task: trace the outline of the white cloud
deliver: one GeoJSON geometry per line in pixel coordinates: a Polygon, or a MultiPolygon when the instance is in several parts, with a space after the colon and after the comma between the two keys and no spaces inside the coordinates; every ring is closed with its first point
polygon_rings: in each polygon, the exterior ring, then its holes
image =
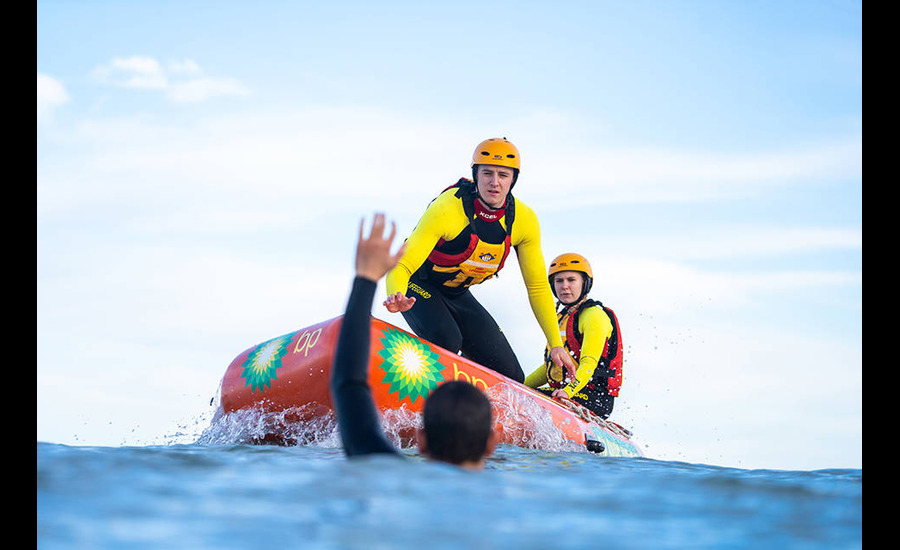
{"type": "Polygon", "coordinates": [[[132,56],[130,57],[115,57],[109,64],[101,66],[95,69],[94,74],[101,82],[128,88],[145,89],[165,89],[168,85],[168,80],[162,66],[153,58],[145,56],[132,56]]]}
{"type": "Polygon", "coordinates": [[[545,208],[567,208],[570,195],[578,196],[584,204],[603,204],[661,202],[685,202],[754,196],[778,186],[840,181],[850,179],[862,181],[862,138],[854,137],[847,140],[785,149],[735,154],[710,150],[698,151],[676,149],[622,148],[598,146],[584,148],[565,143],[567,149],[555,150],[553,145],[540,151],[528,173],[529,180],[539,182],[552,181],[553,185],[534,189],[545,208]]]}
{"type": "Polygon", "coordinates": [[[115,57],[107,64],[98,67],[92,72],[99,81],[114,86],[145,90],[158,90],[163,92],[168,99],[175,102],[195,102],[221,96],[243,96],[249,94],[249,90],[234,78],[220,78],[204,76],[201,68],[194,60],[186,59],[172,62],[165,66],[153,57],[136,55],[128,57],[115,57]]]}
{"type": "Polygon", "coordinates": [[[169,64],[169,69],[172,73],[181,74],[201,74],[202,70],[197,63],[189,59],[186,59],[182,61],[176,61],[169,64]]]}
{"type": "MultiPolygon", "coordinates": [[[[394,184],[427,198],[459,176],[466,175],[473,135],[489,135],[483,129],[457,128],[453,121],[434,116],[425,119],[377,109],[354,107],[314,106],[232,114],[181,126],[166,126],[144,119],[85,121],[77,141],[91,148],[79,160],[84,166],[67,166],[66,178],[90,166],[104,168],[90,179],[96,184],[109,176],[113,194],[123,175],[140,174],[145,181],[176,182],[183,188],[206,189],[212,182],[220,194],[229,189],[247,189],[250,184],[255,194],[289,199],[301,192],[307,197],[338,199],[363,196],[381,197],[394,184]]],[[[530,162],[527,193],[529,204],[539,204],[543,213],[567,208],[570,195],[579,197],[579,204],[709,200],[761,193],[775,186],[802,185],[828,178],[860,177],[861,152],[858,141],[799,150],[780,150],[734,155],[711,151],[693,152],[670,149],[621,150],[598,147],[573,153],[574,162],[564,162],[552,138],[535,145],[526,136],[530,162]]],[[[232,80],[200,77],[170,83],[164,92],[174,101],[197,101],[216,95],[247,93],[240,83],[232,80]]],[[[697,255],[704,255],[705,238],[687,247],[697,255]]],[[[816,239],[845,238],[820,234],[816,239]]],[[[788,243],[778,237],[773,242],[788,243]]]]}
{"type": "Polygon", "coordinates": [[[64,86],[59,80],[48,75],[37,73],[37,121],[51,118],[54,110],[58,107],[68,102],[70,98],[64,86]]]}
{"type": "Polygon", "coordinates": [[[431,120],[419,120],[376,109],[316,107],[275,112],[218,116],[185,125],[171,126],[143,117],[84,121],[67,139],[82,148],[83,153],[64,162],[39,167],[40,212],[83,212],[85,208],[116,202],[128,204],[144,201],[139,210],[148,217],[158,212],[163,219],[153,222],[168,226],[184,204],[204,204],[204,212],[194,219],[196,227],[207,223],[206,215],[215,216],[214,225],[221,225],[223,213],[234,212],[246,219],[294,220],[303,204],[320,203],[325,207],[342,201],[367,199],[392,203],[391,212],[407,208],[399,204],[411,200],[410,212],[417,213],[438,191],[466,173],[470,146],[465,136],[431,120]],[[164,198],[158,211],[153,208],[164,198]]]}
{"type": "MultiPolygon", "coordinates": [[[[594,235],[565,235],[565,240],[561,240],[551,233],[545,240],[547,250],[575,249],[584,251],[583,254],[599,258],[608,256],[611,250],[636,252],[642,256],[683,261],[718,259],[746,259],[766,257],[786,257],[792,255],[832,251],[862,251],[862,229],[854,227],[794,227],[765,224],[708,224],[698,228],[680,228],[676,231],[637,235],[631,234],[617,235],[614,242],[598,244],[594,235]]],[[[541,221],[561,223],[554,214],[541,221]]]]}
{"type": "Polygon", "coordinates": [[[787,227],[727,227],[721,232],[707,231],[702,239],[696,236],[682,235],[680,239],[669,240],[672,236],[663,236],[659,238],[668,243],[668,249],[683,258],[724,258],[733,257],[742,258],[835,250],[862,250],[862,230],[857,228],[787,227]]]}
{"type": "Polygon", "coordinates": [[[171,100],[177,102],[196,102],[220,96],[243,96],[249,94],[249,90],[236,80],[231,79],[198,78],[183,82],[174,83],[167,89],[166,96],[171,100]]]}

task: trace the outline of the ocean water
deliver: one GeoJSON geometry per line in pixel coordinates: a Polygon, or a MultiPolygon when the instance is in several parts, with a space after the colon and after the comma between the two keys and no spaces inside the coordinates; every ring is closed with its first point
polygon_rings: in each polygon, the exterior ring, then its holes
{"type": "Polygon", "coordinates": [[[102,447],[37,443],[37,549],[209,549],[407,549],[618,549],[708,548],[713,549],[849,549],[862,547],[862,471],[858,469],[803,471],[751,470],[641,458],[604,458],[579,450],[544,450],[502,445],[483,471],[472,472],[425,460],[412,450],[404,450],[405,458],[381,457],[347,460],[332,434],[300,445],[280,446],[230,442],[208,435],[195,442],[140,446],[102,447]]]}

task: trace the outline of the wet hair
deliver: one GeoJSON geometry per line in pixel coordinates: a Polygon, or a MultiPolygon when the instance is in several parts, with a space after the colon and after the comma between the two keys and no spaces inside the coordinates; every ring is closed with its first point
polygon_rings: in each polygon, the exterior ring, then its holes
{"type": "Polygon", "coordinates": [[[492,429],[492,408],[489,400],[483,392],[469,383],[461,381],[449,381],[436,388],[426,401],[423,410],[423,426],[427,442],[428,453],[432,458],[454,464],[478,461],[484,457],[492,429]]]}

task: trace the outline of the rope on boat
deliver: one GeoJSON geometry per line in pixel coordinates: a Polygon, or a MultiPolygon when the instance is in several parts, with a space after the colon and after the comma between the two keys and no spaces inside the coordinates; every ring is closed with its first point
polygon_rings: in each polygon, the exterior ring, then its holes
{"type": "Polygon", "coordinates": [[[567,398],[560,397],[555,399],[567,407],[584,421],[597,424],[605,429],[622,438],[630,440],[632,433],[631,431],[614,422],[602,418],[594,413],[586,407],[567,398]]]}

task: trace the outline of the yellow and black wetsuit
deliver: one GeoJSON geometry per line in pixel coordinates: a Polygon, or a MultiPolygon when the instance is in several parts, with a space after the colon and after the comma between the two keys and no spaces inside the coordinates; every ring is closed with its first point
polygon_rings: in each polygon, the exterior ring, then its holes
{"type": "Polygon", "coordinates": [[[549,350],[545,350],[545,363],[532,372],[525,380],[526,385],[549,394],[556,389],[564,389],[572,400],[583,405],[602,418],[608,418],[613,409],[614,399],[618,395],[622,380],[623,353],[621,335],[615,314],[601,303],[593,300],[586,300],[573,307],[566,308],[558,314],[559,332],[566,348],[578,364],[575,379],[566,384],[549,381],[548,369],[558,369],[547,360],[549,350]],[[551,388],[541,389],[549,383],[551,388]]]}
{"type": "Polygon", "coordinates": [[[545,271],[538,220],[532,209],[509,194],[505,208],[497,210],[485,209],[476,198],[475,184],[462,178],[432,201],[406,242],[406,250],[398,265],[387,275],[386,284],[388,295],[398,292],[417,298],[413,307],[403,314],[410,327],[418,336],[453,352],[461,351],[468,358],[520,382],[524,381],[524,374],[506,338],[491,316],[472,295],[469,288],[496,275],[504,265],[510,252],[514,248],[525,284],[531,308],[551,347],[562,345],[556,323],[554,302],[545,271]]]}

